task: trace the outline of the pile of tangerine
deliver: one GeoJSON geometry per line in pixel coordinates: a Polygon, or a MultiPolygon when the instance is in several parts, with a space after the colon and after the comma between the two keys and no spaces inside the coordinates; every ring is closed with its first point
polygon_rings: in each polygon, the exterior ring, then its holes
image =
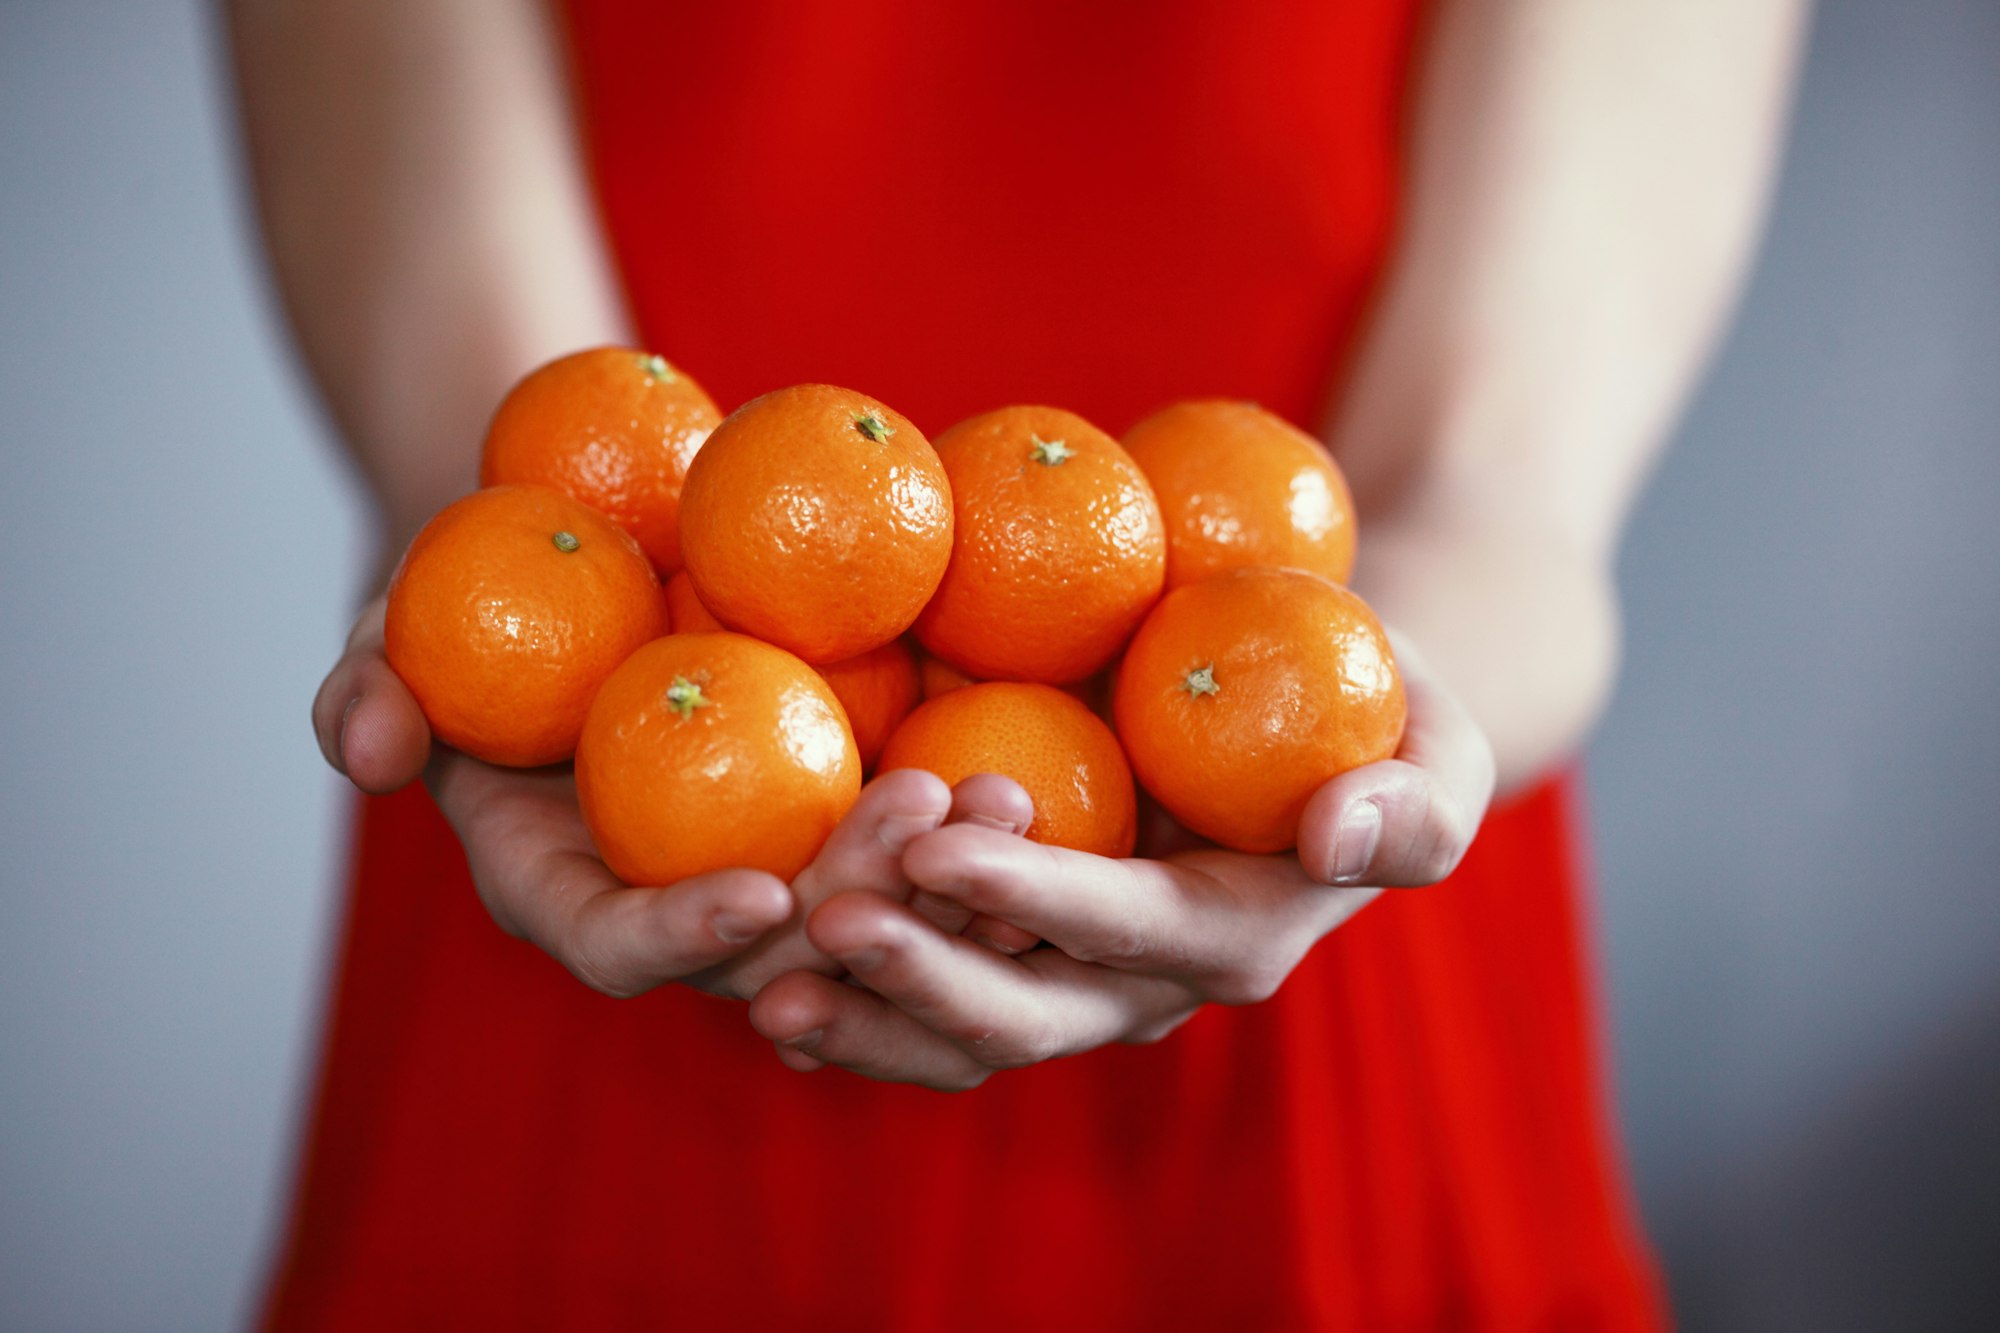
{"type": "Polygon", "coordinates": [[[963,420],[932,441],[886,404],[845,388],[805,384],[762,395],[723,417],[703,388],[661,356],[604,347],[563,357],[529,374],[501,403],[484,444],[480,490],[441,510],[411,543],[389,587],[386,652],[442,741],[495,765],[574,764],[581,811],[606,864],[629,884],[661,885],[730,865],[796,875],[855,801],[865,769],[926,768],[951,784],[983,771],[1015,778],[1034,800],[1030,838],[1106,856],[1129,855],[1135,843],[1137,782],[1185,827],[1231,849],[1263,853],[1290,850],[1306,798],[1329,777],[1395,753],[1406,717],[1403,690],[1385,634],[1364,601],[1344,588],[1357,546],[1351,497],[1336,467],[1311,437],[1251,403],[1197,400],[1164,408],[1119,439],[1056,407],[1011,406],[963,420]]]}

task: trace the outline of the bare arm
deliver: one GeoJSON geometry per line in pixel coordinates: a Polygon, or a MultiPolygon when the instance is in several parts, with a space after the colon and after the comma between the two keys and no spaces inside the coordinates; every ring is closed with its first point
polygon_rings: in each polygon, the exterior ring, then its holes
{"type": "MultiPolygon", "coordinates": [[[[540,0],[230,0],[228,17],[252,170],[268,251],[301,349],[382,510],[382,571],[432,512],[473,487],[486,419],[510,383],[536,364],[578,347],[631,340],[579,164],[556,41],[540,0]]],[[[668,888],[622,886],[595,855],[567,771],[498,769],[432,744],[425,717],[383,656],[383,596],[367,605],[314,703],[313,725],[326,759],[366,792],[389,792],[423,776],[464,847],[479,896],[501,928],[532,940],[598,991],[630,996],[672,979],[739,997],[789,968],[838,970],[803,937],[801,907],[853,888],[909,895],[895,857],[917,829],[975,816],[1005,825],[1013,808],[974,781],[955,794],[927,774],[899,773],[875,782],[792,886],[753,870],[716,871],[668,888]]]]}
{"type": "Polygon", "coordinates": [[[1388,621],[1411,635],[1493,740],[1503,789],[1529,781],[1578,745],[1604,703],[1615,670],[1618,623],[1611,565],[1625,512],[1703,362],[1737,289],[1768,191],[1805,14],[1802,0],[1450,0],[1437,13],[1417,103],[1405,238],[1332,434],[1363,511],[1359,586],[1388,621]]]}
{"type": "Polygon", "coordinates": [[[309,368],[381,508],[387,553],[394,554],[431,513],[475,484],[479,442],[492,407],[519,374],[562,351],[625,338],[625,319],[578,162],[557,43],[543,6],[533,0],[228,0],[227,16],[254,188],[275,277],[309,368]]]}
{"type": "MultiPolygon", "coordinates": [[[[276,277],[305,357],[382,510],[383,569],[433,511],[473,487],[486,419],[510,382],[537,363],[580,346],[627,340],[626,325],[578,164],[555,39],[538,0],[230,0],[229,26],[258,203],[276,277]]],[[[480,897],[501,928],[534,941],[595,989],[624,996],[676,979],[728,994],[750,994],[765,975],[790,967],[830,967],[797,930],[795,889],[757,871],[731,870],[695,877],[672,889],[621,886],[595,855],[567,771],[498,769],[432,744],[425,717],[383,657],[383,597],[369,603],[313,705],[314,728],[327,760],[367,792],[389,792],[423,776],[463,845],[480,897]]],[[[872,787],[796,885],[802,898],[901,883],[885,828],[952,816],[952,794],[908,774],[872,787]]]]}

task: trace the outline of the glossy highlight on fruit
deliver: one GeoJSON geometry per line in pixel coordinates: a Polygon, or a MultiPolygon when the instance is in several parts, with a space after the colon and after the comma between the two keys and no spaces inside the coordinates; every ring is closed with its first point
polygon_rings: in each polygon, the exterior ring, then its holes
{"type": "Polygon", "coordinates": [[[1271,854],[1295,847],[1299,818],[1310,795],[1339,773],[1395,755],[1405,723],[1406,697],[1387,636],[1363,599],[1330,581],[1301,571],[1248,567],[1182,587],[1164,597],[1134,638],[1120,667],[1113,697],[1116,726],[1139,782],[1186,828],[1238,851],[1271,854]]]}
{"type": "Polygon", "coordinates": [[[1166,587],[1171,590],[1234,568],[1262,565],[1302,569],[1344,585],[1352,571],[1357,541],[1355,510],[1347,483],[1329,454],[1313,437],[1255,403],[1227,400],[1200,400],[1175,404],[1145,419],[1126,433],[1123,444],[1151,482],[1163,515],[1168,541],[1166,587]]]}
{"type": "Polygon", "coordinates": [[[957,523],[950,566],[915,629],[926,650],[975,678],[1062,684],[1081,680],[1104,668],[1116,655],[1162,591],[1167,553],[1160,512],[1143,473],[1115,440],[1080,417],[1054,407],[1008,407],[963,421],[938,437],[937,450],[951,481],[957,523]]]}
{"type": "Polygon", "coordinates": [[[667,616],[656,577],[636,542],[607,518],[560,492],[537,486],[500,486],[472,493],[439,512],[415,537],[390,583],[385,630],[387,660],[416,697],[437,739],[489,763],[533,767],[567,760],[574,751],[588,708],[599,686],[634,649],[667,632],[667,616]]]}
{"type": "Polygon", "coordinates": [[[722,415],[700,384],[658,355],[627,347],[600,347],[572,353],[539,367],[517,383],[495,411],[482,449],[480,484],[539,483],[559,490],[599,510],[632,534],[663,577],[680,568],[679,506],[687,468],[722,415]]]}
{"type": "Polygon", "coordinates": [[[605,683],[591,707],[576,754],[577,791],[584,818],[604,862],[630,885],[666,886],[693,875],[733,866],[755,867],[789,880],[807,865],[859,795],[861,763],[841,707],[826,682],[795,655],[745,636],[725,632],[667,636],[636,651],[605,683]]]}
{"type": "Polygon", "coordinates": [[[1074,697],[1053,687],[1032,683],[990,682],[964,685],[924,702],[892,735],[882,754],[881,769],[918,768],[934,773],[951,785],[979,773],[997,773],[1018,781],[1034,802],[1034,819],[1025,835],[1033,840],[1105,856],[1122,857],[1131,854],[1136,836],[1136,798],[1131,771],[1111,729],[1074,697]]]}
{"type": "Polygon", "coordinates": [[[717,427],[690,467],[680,513],[687,572],[702,603],[724,624],[785,648],[814,664],[839,661],[875,649],[906,631],[937,587],[951,556],[953,514],[950,484],[935,452],[914,425],[884,404],[854,391],[825,385],[800,385],[763,395],[741,406],[717,427]]]}

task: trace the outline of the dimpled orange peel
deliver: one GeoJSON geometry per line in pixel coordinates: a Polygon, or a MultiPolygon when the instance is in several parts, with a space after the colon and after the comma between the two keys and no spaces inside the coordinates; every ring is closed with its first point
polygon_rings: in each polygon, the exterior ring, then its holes
{"type": "Polygon", "coordinates": [[[1298,568],[1344,584],[1351,573],[1356,549],[1356,514],[1346,481],[1326,450],[1310,435],[1254,403],[1226,400],[1201,400],[1175,404],[1145,419],[1126,433],[1122,443],[1150,480],[1163,513],[1168,543],[1166,587],[1170,590],[1233,568],[1260,565],[1298,568]]]}
{"type": "Polygon", "coordinates": [[[1144,474],[1115,440],[1075,414],[1051,407],[1020,406],[1000,409],[963,421],[938,437],[937,450],[951,479],[957,524],[950,566],[915,629],[926,650],[975,678],[1062,683],[1081,681],[1113,660],[1162,590],[1167,552],[1160,513],[1144,474]]]}
{"type": "Polygon", "coordinates": [[[858,796],[862,766],[841,707],[826,682],[806,664],[781,649],[741,635],[719,632],[664,636],[639,649],[610,676],[592,704],[576,752],[577,793],[586,824],[607,866],[629,885],[664,886],[707,871],[742,865],[790,879],[807,865],[858,796]]]}
{"type": "Polygon", "coordinates": [[[915,425],[877,400],[844,388],[810,384],[772,391],[741,406],[718,426],[690,466],[681,508],[683,556],[700,602],[723,624],[778,645],[814,664],[832,663],[870,651],[905,632],[934,592],[951,556],[953,516],[950,485],[937,456],[915,425]]]}
{"type": "Polygon", "coordinates": [[[596,689],[632,651],[668,630],[666,610],[654,572],[634,539],[594,509],[557,491],[538,486],[499,486],[475,492],[441,510],[413,539],[389,585],[385,631],[388,662],[412,692],[439,740],[487,762],[509,766],[542,766],[570,758],[596,689]]]}
{"type": "Polygon", "coordinates": [[[1115,724],[1139,782],[1183,826],[1234,850],[1270,854],[1295,847],[1298,821],[1310,795],[1339,773],[1395,755],[1405,723],[1406,697],[1388,637],[1362,598],[1328,580],[1300,571],[1257,567],[1235,570],[1167,593],[1136,634],[1122,661],[1114,689],[1115,724]]]}

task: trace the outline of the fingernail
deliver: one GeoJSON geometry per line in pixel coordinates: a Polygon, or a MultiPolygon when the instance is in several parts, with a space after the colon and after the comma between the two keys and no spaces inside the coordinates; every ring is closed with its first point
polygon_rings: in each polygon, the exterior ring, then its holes
{"type": "Polygon", "coordinates": [[[1363,800],[1346,812],[1336,832],[1333,862],[1333,884],[1346,884],[1358,881],[1371,863],[1382,834],[1382,816],[1380,808],[1372,801],[1363,800]]]}
{"type": "Polygon", "coordinates": [[[899,853],[916,837],[933,830],[938,826],[939,817],[934,815],[906,815],[886,817],[878,827],[877,837],[887,850],[893,853],[899,853]]]}
{"type": "Polygon", "coordinates": [[[1001,819],[982,814],[975,813],[967,816],[966,822],[1010,833],[1020,833],[1023,827],[1019,822],[1001,819]]]}
{"type": "Polygon", "coordinates": [[[782,1045],[797,1050],[808,1051],[819,1043],[824,1034],[824,1028],[817,1028],[799,1036],[783,1041],[782,1045]]]}
{"type": "Polygon", "coordinates": [[[711,927],[716,936],[725,943],[732,944],[746,943],[762,934],[768,927],[764,924],[742,915],[727,910],[718,912],[711,918],[711,927]]]}

